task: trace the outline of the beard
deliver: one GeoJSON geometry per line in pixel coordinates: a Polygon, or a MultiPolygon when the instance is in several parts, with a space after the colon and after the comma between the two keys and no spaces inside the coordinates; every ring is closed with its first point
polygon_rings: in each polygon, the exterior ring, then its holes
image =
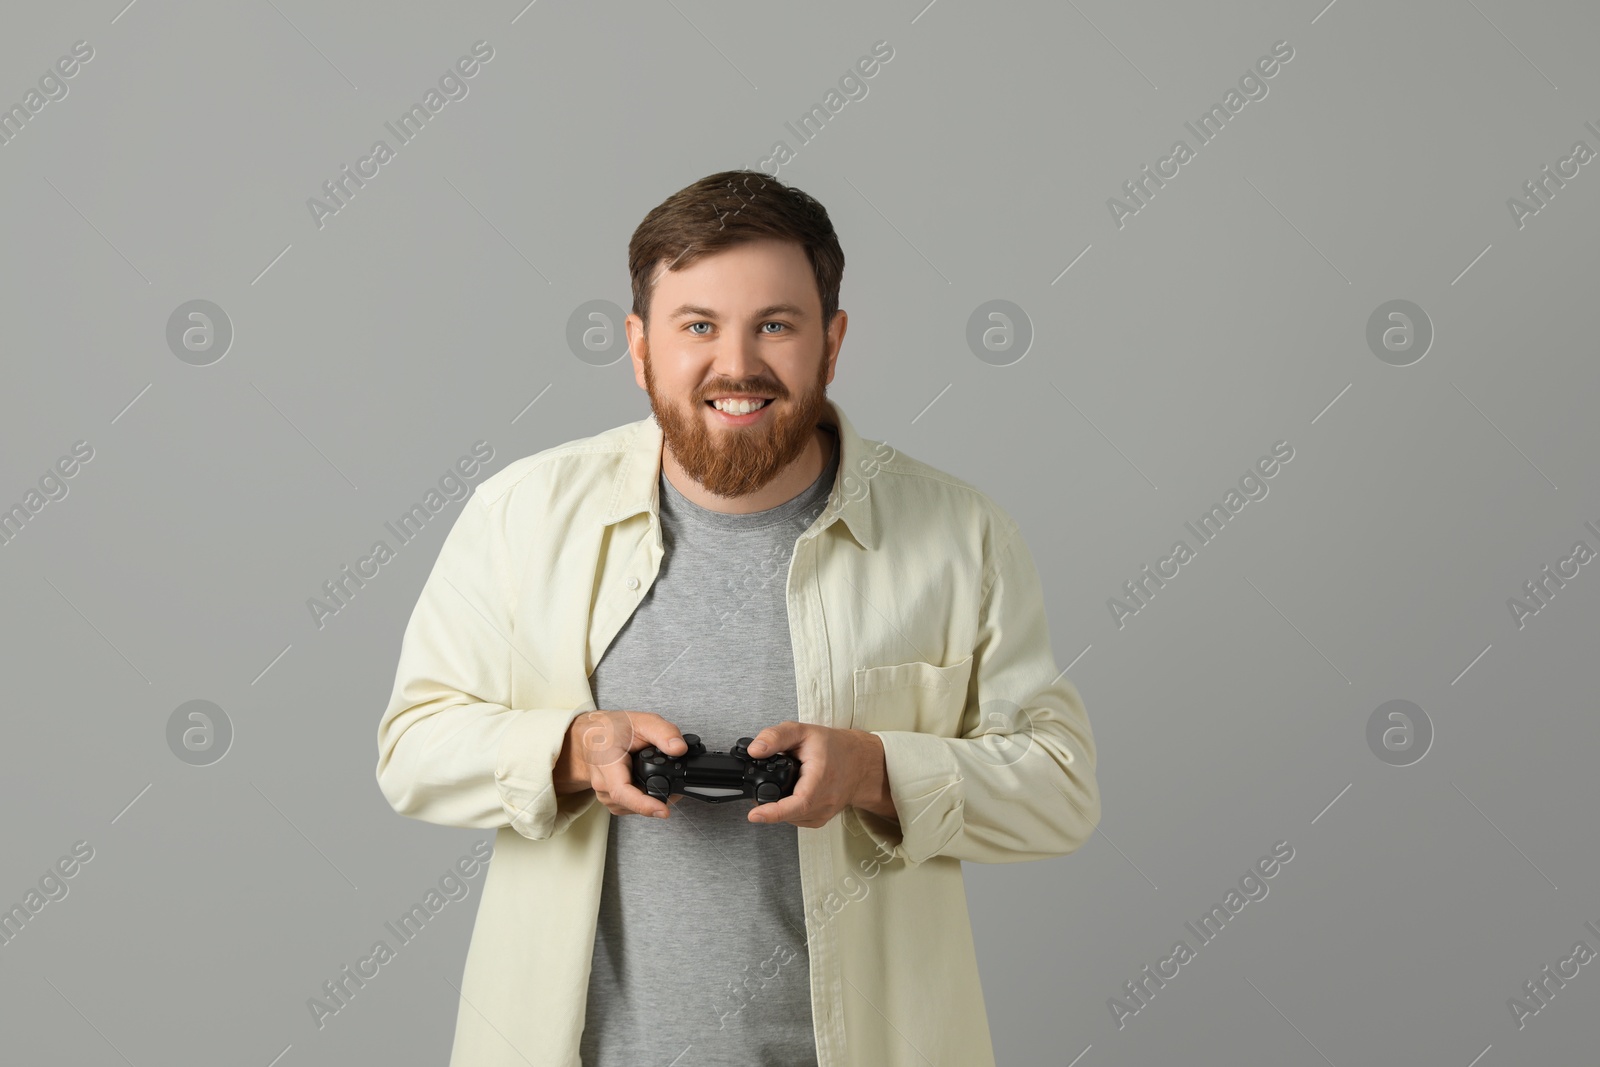
{"type": "Polygon", "coordinates": [[[826,420],[826,360],[819,361],[819,373],[811,388],[791,403],[787,390],[775,379],[763,378],[741,383],[719,382],[691,396],[685,407],[657,393],[649,359],[644,359],[644,374],[651,407],[663,434],[665,445],[688,475],[713,495],[734,499],[762,489],[800,456],[815,437],[818,424],[826,420]],[[775,397],[769,405],[773,410],[752,426],[711,426],[705,400],[719,394],[755,394],[775,397]]]}

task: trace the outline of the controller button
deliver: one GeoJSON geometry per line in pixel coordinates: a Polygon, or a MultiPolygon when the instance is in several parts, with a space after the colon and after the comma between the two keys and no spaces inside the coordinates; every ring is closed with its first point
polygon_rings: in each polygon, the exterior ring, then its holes
{"type": "Polygon", "coordinates": [[[758,803],[770,803],[781,798],[781,790],[777,785],[769,782],[758,785],[755,794],[758,803]]]}

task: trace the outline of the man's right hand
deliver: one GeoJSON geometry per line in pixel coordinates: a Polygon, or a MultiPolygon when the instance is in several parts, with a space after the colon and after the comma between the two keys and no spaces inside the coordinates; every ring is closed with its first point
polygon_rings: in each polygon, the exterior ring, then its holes
{"type": "Polygon", "coordinates": [[[552,777],[556,794],[570,794],[593,788],[597,798],[615,815],[635,814],[668,817],[669,806],[647,795],[632,783],[632,753],[652,744],[668,755],[683,755],[688,749],[677,727],[656,713],[596,710],[580,713],[571,722],[552,777]]]}

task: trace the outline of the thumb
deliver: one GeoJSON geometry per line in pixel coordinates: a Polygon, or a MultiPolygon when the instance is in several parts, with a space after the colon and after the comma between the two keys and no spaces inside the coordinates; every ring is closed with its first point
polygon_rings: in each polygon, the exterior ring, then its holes
{"type": "Polygon", "coordinates": [[[683,755],[687,750],[687,743],[683,741],[681,733],[675,725],[668,721],[661,719],[650,724],[648,729],[642,731],[648,742],[664,752],[673,755],[683,755]]]}
{"type": "Polygon", "coordinates": [[[765,728],[758,733],[746,749],[752,757],[763,758],[776,752],[785,751],[800,742],[802,735],[802,724],[790,721],[765,728]]]}

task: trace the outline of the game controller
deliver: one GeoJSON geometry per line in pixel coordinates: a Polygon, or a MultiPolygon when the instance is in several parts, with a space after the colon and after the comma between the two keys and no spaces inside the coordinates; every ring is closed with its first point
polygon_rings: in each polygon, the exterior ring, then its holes
{"type": "Polygon", "coordinates": [[[760,758],[751,757],[746,749],[754,738],[740,738],[730,752],[708,751],[696,734],[682,734],[688,750],[681,756],[672,756],[650,745],[633,753],[633,783],[649,796],[664,802],[673,794],[692,796],[707,802],[719,803],[754,797],[758,803],[770,803],[791,795],[800,773],[800,761],[783,752],[760,758]]]}

